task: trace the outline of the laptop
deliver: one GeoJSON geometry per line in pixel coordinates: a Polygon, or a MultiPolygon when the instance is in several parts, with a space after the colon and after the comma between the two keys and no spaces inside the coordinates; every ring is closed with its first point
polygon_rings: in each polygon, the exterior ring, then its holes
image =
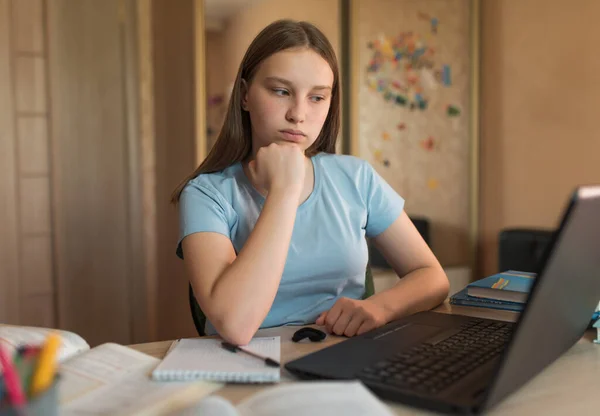
{"type": "Polygon", "coordinates": [[[390,323],[382,327],[290,362],[285,365],[286,369],[302,378],[311,379],[359,379],[381,398],[431,410],[449,413],[478,413],[488,410],[528,381],[565,352],[581,338],[600,299],[600,189],[600,185],[579,187],[575,190],[563,215],[559,228],[541,260],[536,278],[523,311],[515,323],[428,311],[415,314],[390,323]]]}

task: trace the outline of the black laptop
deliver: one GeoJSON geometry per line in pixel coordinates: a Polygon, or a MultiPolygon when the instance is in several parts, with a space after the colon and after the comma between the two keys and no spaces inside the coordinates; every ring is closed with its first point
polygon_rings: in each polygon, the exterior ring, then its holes
{"type": "Polygon", "coordinates": [[[600,299],[600,186],[587,186],[576,189],[563,216],[561,223],[541,262],[538,273],[524,309],[516,323],[431,312],[418,313],[285,364],[289,371],[303,378],[316,379],[358,379],[382,398],[424,408],[451,413],[477,413],[487,410],[528,381],[567,350],[581,338],[600,299]]]}

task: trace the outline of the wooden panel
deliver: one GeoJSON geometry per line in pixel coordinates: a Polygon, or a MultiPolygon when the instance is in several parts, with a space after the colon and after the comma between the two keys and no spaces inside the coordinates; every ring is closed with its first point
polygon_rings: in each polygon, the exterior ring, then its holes
{"type": "Polygon", "coordinates": [[[18,323],[19,274],[18,259],[18,228],[16,182],[16,166],[14,112],[12,96],[12,82],[10,48],[10,37],[9,0],[0,0],[0,142],[0,228],[1,232],[0,243],[0,322],[9,323],[18,323]]]}
{"type": "MultiPolygon", "coordinates": [[[[149,222],[143,212],[143,187],[146,180],[146,173],[142,171],[142,146],[140,113],[143,109],[140,104],[140,86],[141,80],[140,61],[145,58],[139,55],[140,44],[144,41],[138,38],[138,26],[143,24],[140,20],[145,19],[148,26],[150,25],[150,15],[138,15],[138,7],[149,12],[149,3],[146,7],[135,0],[123,0],[123,7],[124,16],[122,30],[124,66],[126,70],[123,74],[126,106],[126,151],[128,171],[128,187],[136,192],[128,192],[129,228],[129,286],[131,318],[131,342],[137,342],[148,340],[149,328],[146,287],[147,283],[145,270],[146,264],[145,260],[144,227],[150,227],[155,228],[155,221],[149,222]]],[[[151,64],[151,59],[148,54],[145,64],[151,64]]],[[[145,39],[146,43],[151,40],[145,39]]]]}
{"type": "Polygon", "coordinates": [[[33,178],[22,178],[20,181],[20,197],[21,219],[21,228],[23,233],[28,234],[49,234],[51,230],[50,215],[50,186],[48,177],[35,177],[33,178]]]}
{"type": "Polygon", "coordinates": [[[44,116],[36,116],[32,117],[19,117],[17,120],[19,149],[19,169],[22,174],[48,174],[48,146],[47,121],[44,116]]]}
{"type": "Polygon", "coordinates": [[[45,294],[41,295],[24,296],[21,305],[22,324],[26,325],[48,327],[55,327],[56,325],[54,302],[54,295],[50,294],[45,294]]]}
{"type": "Polygon", "coordinates": [[[46,109],[45,62],[44,58],[32,56],[17,56],[15,60],[16,74],[15,72],[16,84],[16,92],[17,110],[26,113],[44,113],[46,109]]]}
{"type": "Polygon", "coordinates": [[[35,52],[39,53],[43,52],[44,47],[43,36],[43,4],[42,0],[13,0],[12,3],[14,22],[15,46],[15,50],[19,52],[35,52]]]}
{"type": "MultiPolygon", "coordinates": [[[[153,340],[157,339],[157,320],[158,312],[156,306],[157,293],[156,289],[158,272],[157,267],[157,233],[156,210],[156,177],[154,119],[154,90],[152,50],[152,0],[141,0],[137,2],[138,8],[138,33],[139,83],[140,153],[142,176],[142,215],[144,224],[143,235],[145,270],[146,323],[148,331],[146,339],[153,340]]],[[[134,339],[137,338],[136,330],[134,330],[134,339]]]]}
{"type": "Polygon", "coordinates": [[[196,335],[189,310],[187,294],[187,279],[182,261],[176,257],[174,250],[178,239],[178,219],[177,210],[168,203],[171,193],[180,181],[195,168],[195,119],[194,76],[194,9],[193,0],[183,0],[175,2],[164,0],[154,0],[152,9],[153,23],[154,58],[156,167],[157,246],[158,281],[157,285],[158,339],[168,339],[196,335]]]}
{"type": "Polygon", "coordinates": [[[33,295],[48,294],[54,293],[52,277],[52,256],[51,237],[49,236],[35,236],[22,238],[21,247],[21,260],[22,282],[21,294],[23,298],[33,295]]]}
{"type": "Polygon", "coordinates": [[[119,0],[94,1],[53,0],[48,3],[48,47],[52,117],[51,126],[51,146],[53,173],[53,194],[58,293],[58,321],[61,327],[78,332],[92,345],[107,341],[114,341],[126,344],[131,340],[129,235],[128,208],[128,194],[132,191],[128,187],[126,123],[122,47],[122,28],[118,19],[119,0]]]}

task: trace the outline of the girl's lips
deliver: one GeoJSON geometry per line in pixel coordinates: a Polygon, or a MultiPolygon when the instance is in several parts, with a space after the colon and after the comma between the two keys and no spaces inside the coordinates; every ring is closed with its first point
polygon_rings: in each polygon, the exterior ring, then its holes
{"type": "Polygon", "coordinates": [[[281,133],[284,139],[284,140],[292,142],[297,143],[301,142],[304,139],[305,135],[301,133],[296,133],[290,130],[282,130],[281,133]]]}

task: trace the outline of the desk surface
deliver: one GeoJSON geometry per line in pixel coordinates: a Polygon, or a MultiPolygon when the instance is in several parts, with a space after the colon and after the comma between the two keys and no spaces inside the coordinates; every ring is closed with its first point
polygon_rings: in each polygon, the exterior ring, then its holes
{"type": "MultiPolygon", "coordinates": [[[[600,382],[600,346],[591,342],[594,337],[592,331],[588,331],[583,338],[561,357],[532,380],[497,406],[492,413],[497,414],[523,415],[538,414],[565,414],[567,411],[572,414],[589,413],[600,406],[600,395],[598,395],[598,386],[600,382]]],[[[299,327],[281,327],[260,330],[256,336],[281,336],[281,362],[285,363],[327,346],[343,341],[344,337],[330,336],[322,343],[292,343],[291,336],[299,327]]],[[[513,312],[454,306],[445,303],[436,309],[437,312],[451,313],[509,321],[514,321],[518,315],[513,312]]],[[[227,385],[215,393],[229,400],[235,404],[247,397],[269,386],[253,385],[227,385]]],[[[158,358],[163,358],[172,341],[163,341],[150,343],[131,345],[130,347],[158,358]]],[[[398,415],[428,414],[426,412],[420,413],[413,408],[392,402],[386,402],[398,415]]],[[[282,383],[298,381],[282,367],[282,383]]],[[[542,346],[532,346],[532,348],[539,348],[542,346]]]]}

